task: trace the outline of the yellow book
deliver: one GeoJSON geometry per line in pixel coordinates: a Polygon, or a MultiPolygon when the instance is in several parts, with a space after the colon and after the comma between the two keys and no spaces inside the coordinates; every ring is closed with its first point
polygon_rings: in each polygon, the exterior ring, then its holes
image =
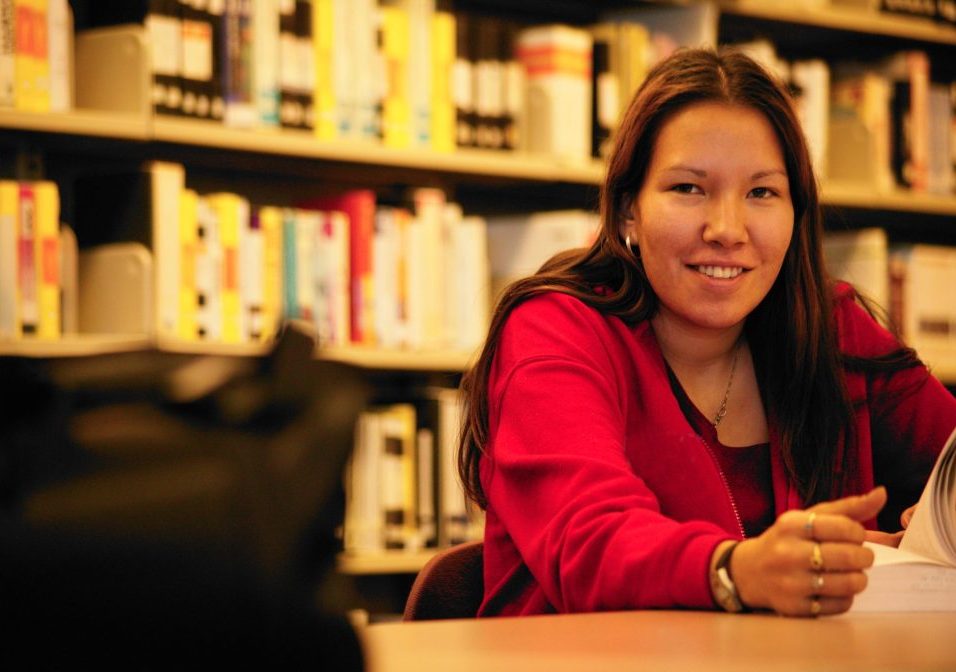
{"type": "Polygon", "coordinates": [[[185,189],[180,192],[180,273],[179,296],[179,313],[176,332],[179,338],[191,341],[199,339],[197,315],[198,309],[198,297],[196,281],[196,260],[198,241],[198,195],[194,190],[185,189]]]}
{"type": "Polygon", "coordinates": [[[409,95],[409,19],[407,11],[402,7],[390,5],[381,6],[382,46],[383,58],[385,66],[385,86],[382,103],[382,129],[383,143],[387,146],[403,148],[411,145],[411,107],[409,95]]]}
{"type": "Polygon", "coordinates": [[[239,286],[240,265],[239,254],[240,231],[243,226],[240,220],[243,198],[235,194],[223,192],[206,196],[208,203],[216,213],[219,227],[219,241],[222,253],[222,269],[220,290],[222,313],[222,341],[226,343],[236,343],[242,341],[242,313],[239,286]]]}
{"type": "Polygon", "coordinates": [[[53,181],[39,181],[34,183],[34,195],[36,212],[35,265],[37,276],[38,327],[37,336],[44,339],[55,339],[61,335],[60,312],[59,233],[59,217],[60,203],[58,187],[53,181]]]}
{"type": "Polygon", "coordinates": [[[21,330],[17,296],[18,292],[18,268],[17,259],[19,186],[17,182],[10,180],[0,180],[0,338],[7,339],[21,337],[21,330]]]}
{"type": "Polygon", "coordinates": [[[277,207],[266,206],[260,208],[258,212],[259,225],[262,235],[264,252],[263,257],[262,328],[262,340],[267,341],[275,337],[282,315],[283,293],[283,240],[282,209],[277,207]]]}
{"type": "Polygon", "coordinates": [[[333,0],[312,0],[312,39],[315,63],[315,86],[313,94],[314,116],[314,131],[317,137],[324,139],[331,139],[337,137],[336,110],[336,94],[334,85],[333,60],[336,56],[333,49],[333,0]]]}
{"type": "Polygon", "coordinates": [[[456,112],[452,89],[453,68],[456,56],[456,25],[454,15],[449,12],[436,12],[433,17],[431,42],[432,78],[431,95],[432,99],[431,120],[431,136],[432,148],[438,151],[453,151],[456,145],[456,112]]]}

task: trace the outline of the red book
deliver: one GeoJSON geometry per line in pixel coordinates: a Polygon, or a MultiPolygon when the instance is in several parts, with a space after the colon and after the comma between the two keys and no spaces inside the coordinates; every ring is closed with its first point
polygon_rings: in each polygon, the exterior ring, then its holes
{"type": "Polygon", "coordinates": [[[300,207],[326,211],[341,211],[349,218],[350,317],[350,339],[353,343],[365,345],[374,345],[374,313],[372,244],[374,232],[374,222],[376,206],[376,196],[372,190],[360,189],[346,192],[336,196],[313,199],[301,204],[300,207]]]}

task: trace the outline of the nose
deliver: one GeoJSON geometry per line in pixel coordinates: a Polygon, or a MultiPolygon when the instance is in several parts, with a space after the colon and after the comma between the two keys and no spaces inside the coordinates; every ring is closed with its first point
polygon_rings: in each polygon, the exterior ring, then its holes
{"type": "Polygon", "coordinates": [[[749,239],[746,221],[746,216],[743,205],[738,199],[729,195],[724,197],[713,199],[706,211],[706,219],[704,223],[702,235],[704,241],[708,243],[715,243],[725,247],[733,247],[745,243],[749,239]]]}

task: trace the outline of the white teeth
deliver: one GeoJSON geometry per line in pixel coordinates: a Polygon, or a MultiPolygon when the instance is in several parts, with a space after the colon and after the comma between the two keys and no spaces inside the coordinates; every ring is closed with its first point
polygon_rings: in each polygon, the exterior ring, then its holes
{"type": "Polygon", "coordinates": [[[697,266],[696,269],[701,273],[709,277],[721,279],[729,279],[734,278],[741,274],[744,270],[740,267],[703,266],[697,266]]]}

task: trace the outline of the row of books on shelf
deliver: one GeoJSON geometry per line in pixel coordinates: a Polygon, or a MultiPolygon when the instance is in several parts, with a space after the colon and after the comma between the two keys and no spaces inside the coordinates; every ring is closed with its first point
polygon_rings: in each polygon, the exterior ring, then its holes
{"type": "Polygon", "coordinates": [[[867,228],[856,230],[828,233],[823,247],[832,276],[849,281],[865,296],[882,308],[890,322],[898,328],[905,342],[916,350],[923,360],[951,383],[956,369],[956,303],[948,299],[956,282],[956,247],[925,244],[891,243],[884,228],[867,228]]]}
{"type": "MultiPolygon", "coordinates": [[[[236,126],[312,126],[319,137],[379,140],[391,147],[518,149],[577,161],[605,155],[623,110],[651,67],[682,45],[717,45],[718,8],[714,3],[609,9],[599,23],[585,27],[556,24],[525,26],[490,16],[437,8],[434,0],[322,0],[283,2],[188,4],[167,0],[161,3],[123,3],[123,12],[106,3],[90,17],[90,23],[141,19],[142,25],[88,29],[78,34],[77,99],[94,107],[106,107],[128,87],[102,86],[114,69],[121,39],[131,31],[148,32],[153,51],[182,54],[177,67],[188,70],[199,59],[212,60],[199,67],[221,105],[202,104],[199,110],[221,110],[224,122],[236,126]],[[294,25],[310,27],[298,38],[300,50],[284,47],[281,13],[291,8],[300,15],[294,25]],[[294,96],[285,82],[283,63],[308,71],[294,96]],[[284,123],[282,111],[297,94],[309,112],[293,115],[306,121],[284,123]],[[190,27],[199,6],[207,13],[222,10],[202,31],[190,27]],[[205,40],[220,39],[231,47],[189,46],[197,34],[205,40]],[[163,39],[169,32],[180,37],[178,45],[163,39]]],[[[872,185],[882,190],[901,188],[953,194],[955,82],[931,79],[933,70],[927,52],[911,48],[871,62],[784,61],[769,40],[759,40],[738,45],[777,73],[792,88],[818,173],[823,177],[872,185]]],[[[189,76],[153,72],[156,112],[215,117],[213,112],[196,113],[189,76]],[[178,89],[179,108],[160,101],[178,89]]]]}
{"type": "Polygon", "coordinates": [[[129,169],[82,174],[72,186],[73,227],[60,226],[59,191],[54,182],[0,182],[0,250],[2,254],[0,333],[4,338],[56,338],[62,333],[122,334],[165,337],[185,342],[254,343],[270,340],[282,319],[297,319],[313,325],[323,346],[374,346],[385,349],[475,351],[487,333],[491,292],[505,282],[534,272],[549,256],[563,249],[590,244],[597,229],[597,214],[573,210],[490,218],[467,215],[439,189],[416,188],[398,202],[384,202],[369,188],[304,199],[290,205],[257,204],[241,194],[224,191],[201,192],[189,187],[183,165],[156,161],[129,169]]]}
{"type": "Polygon", "coordinates": [[[345,474],[346,508],[343,529],[343,548],[346,553],[357,555],[393,551],[413,552],[436,547],[444,547],[481,537],[483,526],[481,511],[467,503],[457,472],[456,459],[458,432],[461,422],[461,407],[459,391],[446,388],[428,388],[413,396],[413,400],[370,407],[361,414],[357,424],[354,450],[345,474]]]}
{"type": "Polygon", "coordinates": [[[821,59],[791,62],[779,58],[772,42],[761,40],[738,45],[790,84],[795,94],[797,109],[818,175],[835,181],[867,184],[882,192],[899,188],[946,195],[956,192],[956,81],[932,81],[930,60],[926,52],[916,49],[897,52],[876,62],[839,62],[832,65],[821,59]]]}
{"type": "Polygon", "coordinates": [[[10,108],[33,112],[62,112],[72,108],[72,62],[73,28],[72,13],[67,0],[0,0],[0,108],[10,108]]]}
{"type": "Polygon", "coordinates": [[[956,25],[956,1],[952,0],[861,0],[830,0],[835,5],[862,5],[869,9],[887,14],[922,18],[931,20],[948,25],[956,25]]]}

